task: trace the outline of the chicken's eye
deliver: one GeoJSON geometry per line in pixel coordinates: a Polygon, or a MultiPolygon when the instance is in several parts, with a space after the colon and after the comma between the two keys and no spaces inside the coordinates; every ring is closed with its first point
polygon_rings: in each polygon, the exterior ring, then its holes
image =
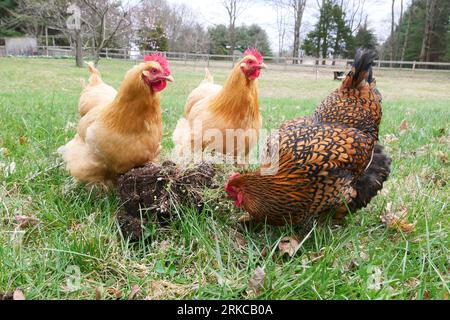
{"type": "Polygon", "coordinates": [[[154,68],[150,71],[154,74],[155,74],[159,71],[158,70],[154,68]]]}
{"type": "Polygon", "coordinates": [[[252,64],[255,62],[252,60],[248,60],[247,63],[251,65],[252,64]]]}

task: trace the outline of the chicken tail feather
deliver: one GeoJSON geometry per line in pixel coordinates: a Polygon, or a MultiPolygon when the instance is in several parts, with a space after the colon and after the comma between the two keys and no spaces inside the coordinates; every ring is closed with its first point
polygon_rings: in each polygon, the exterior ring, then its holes
{"type": "Polygon", "coordinates": [[[172,138],[175,146],[174,151],[177,159],[183,159],[190,156],[191,152],[191,129],[189,121],[185,118],[181,118],[178,122],[174,131],[172,138]]]}
{"type": "Polygon", "coordinates": [[[358,49],[355,55],[354,60],[351,71],[347,75],[343,81],[341,88],[341,90],[346,89],[354,88],[358,88],[365,79],[370,85],[374,80],[372,73],[372,66],[376,58],[377,60],[377,53],[373,50],[368,50],[358,49]]]}
{"type": "Polygon", "coordinates": [[[89,85],[97,85],[103,83],[103,79],[102,81],[101,75],[98,69],[96,68],[95,67],[93,62],[87,62],[88,70],[91,75],[89,79],[89,85]]]}
{"type": "Polygon", "coordinates": [[[205,83],[214,83],[214,79],[208,68],[205,68],[205,77],[203,81],[205,83]]]}
{"type": "Polygon", "coordinates": [[[384,182],[388,179],[390,172],[391,158],[383,152],[383,146],[377,144],[375,146],[372,161],[363,175],[356,183],[355,188],[357,193],[356,197],[352,199],[348,205],[350,211],[354,212],[359,209],[363,208],[368,205],[372,198],[376,196],[378,192],[382,189],[384,182]]]}

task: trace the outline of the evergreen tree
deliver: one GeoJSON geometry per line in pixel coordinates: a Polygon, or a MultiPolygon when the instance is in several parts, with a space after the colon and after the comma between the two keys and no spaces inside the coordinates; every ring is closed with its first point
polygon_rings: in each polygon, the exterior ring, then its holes
{"type": "MultiPolygon", "coordinates": [[[[251,24],[253,25],[236,27],[235,31],[236,33],[236,44],[235,49],[242,52],[249,48],[255,47],[264,55],[268,56],[272,55],[268,38],[266,31],[256,24],[251,24]]],[[[210,41],[210,54],[228,54],[229,45],[228,28],[224,25],[216,25],[218,26],[208,28],[208,34],[210,41]]]]}
{"type": "Polygon", "coordinates": [[[148,30],[144,30],[140,32],[140,45],[141,49],[149,51],[168,51],[168,40],[164,28],[161,23],[157,23],[154,27],[148,30]]]}
{"type": "Polygon", "coordinates": [[[302,47],[307,55],[325,58],[329,56],[336,58],[340,56],[347,56],[349,50],[351,49],[353,41],[351,31],[345,21],[345,15],[340,4],[335,3],[331,0],[323,0],[320,10],[320,14],[319,19],[314,28],[314,30],[308,33],[306,38],[302,47]]]}
{"type": "Polygon", "coordinates": [[[349,48],[348,55],[349,58],[354,56],[357,48],[373,49],[374,51],[378,45],[377,41],[376,36],[372,30],[368,27],[367,20],[365,23],[360,26],[357,33],[351,42],[351,47],[349,48]]]}
{"type": "Polygon", "coordinates": [[[15,24],[17,23],[12,23],[14,19],[11,13],[17,8],[17,1],[13,0],[0,0],[0,36],[15,36],[23,34],[22,33],[19,26],[15,24]]]}
{"type": "MultiPolygon", "coordinates": [[[[427,12],[427,4],[429,0],[414,0],[411,4],[405,11],[400,25],[395,28],[394,39],[398,42],[395,47],[399,49],[394,54],[395,60],[414,61],[419,61],[421,57],[422,46],[426,31],[427,12]]],[[[433,15],[432,29],[428,31],[430,38],[428,51],[425,56],[427,61],[450,61],[450,2],[446,1],[440,1],[433,15]]],[[[390,44],[391,39],[390,36],[382,46],[385,57],[390,55],[390,44]]]]}

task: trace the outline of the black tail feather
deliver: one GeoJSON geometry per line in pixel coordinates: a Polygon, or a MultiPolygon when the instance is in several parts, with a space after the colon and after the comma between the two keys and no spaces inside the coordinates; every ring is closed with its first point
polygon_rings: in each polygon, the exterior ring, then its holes
{"type": "Polygon", "coordinates": [[[372,198],[376,196],[378,192],[382,189],[384,182],[388,179],[390,172],[391,158],[383,152],[383,146],[377,144],[375,146],[372,161],[365,173],[356,183],[355,188],[357,192],[357,196],[348,204],[350,210],[353,212],[368,205],[372,198]]]}
{"type": "Polygon", "coordinates": [[[377,58],[377,53],[373,50],[362,49],[358,49],[355,55],[352,69],[353,73],[353,79],[352,83],[353,87],[357,87],[362,80],[366,79],[370,84],[373,80],[372,71],[372,66],[377,58]]]}

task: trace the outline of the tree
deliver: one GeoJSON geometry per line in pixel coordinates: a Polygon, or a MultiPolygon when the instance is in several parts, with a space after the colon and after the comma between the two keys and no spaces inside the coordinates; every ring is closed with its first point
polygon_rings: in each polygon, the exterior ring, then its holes
{"type": "Polygon", "coordinates": [[[288,15],[288,6],[286,0],[266,0],[274,9],[276,13],[276,24],[278,40],[277,42],[278,48],[278,56],[282,56],[284,51],[286,35],[287,31],[289,18],[288,15]]]}
{"type": "Polygon", "coordinates": [[[390,54],[391,66],[392,68],[392,63],[395,50],[395,41],[394,34],[395,18],[395,14],[394,10],[395,4],[395,0],[392,0],[391,13],[391,29],[390,40],[391,50],[390,54]]]}
{"type": "Polygon", "coordinates": [[[263,56],[271,56],[272,54],[266,31],[256,24],[253,24],[249,26],[241,26],[236,29],[237,36],[236,43],[236,47],[239,51],[244,52],[248,48],[255,48],[259,50],[263,56]]]}
{"type": "MultiPolygon", "coordinates": [[[[299,57],[300,42],[300,31],[302,23],[303,14],[305,9],[306,4],[306,0],[290,0],[290,4],[294,11],[294,34],[293,51],[293,55],[294,59],[299,57]]],[[[298,63],[298,60],[293,60],[293,64],[298,63]]]]}
{"type": "Polygon", "coordinates": [[[11,0],[0,0],[0,36],[16,36],[22,34],[21,30],[18,27],[17,21],[14,18],[14,12],[17,8],[17,1],[11,0]]]}
{"type": "Polygon", "coordinates": [[[394,31],[394,35],[389,37],[382,47],[385,53],[390,56],[392,49],[391,44],[393,39],[397,43],[394,55],[398,57],[403,61],[423,60],[428,61],[450,61],[450,23],[449,19],[450,13],[450,2],[446,1],[437,1],[438,5],[433,10],[431,0],[413,0],[405,10],[401,20],[394,31]]]}
{"type": "Polygon", "coordinates": [[[363,48],[375,50],[376,49],[378,45],[375,33],[368,27],[367,18],[366,21],[361,25],[360,26],[354,38],[353,39],[351,48],[349,48],[348,57],[354,57],[357,48],[363,48]]]}
{"type": "Polygon", "coordinates": [[[232,55],[234,51],[236,44],[236,21],[239,16],[246,10],[248,3],[246,0],[223,0],[223,5],[227,11],[229,23],[228,27],[229,49],[229,54],[232,55]]]}
{"type": "Polygon", "coordinates": [[[95,63],[98,63],[100,56],[100,52],[111,43],[114,39],[122,30],[126,30],[126,26],[131,26],[131,21],[129,18],[129,12],[130,8],[123,7],[120,1],[108,0],[81,0],[81,4],[83,5],[82,20],[86,26],[92,42],[92,46],[95,63]]]}
{"type": "MultiPolygon", "coordinates": [[[[264,55],[272,55],[267,34],[260,26],[255,24],[248,26],[242,26],[236,27],[236,46],[234,48],[242,52],[249,48],[255,47],[257,49],[264,55]]],[[[225,54],[229,51],[227,49],[228,39],[227,27],[224,25],[216,25],[218,26],[208,28],[208,34],[210,41],[210,53],[215,54],[225,54]]]]}
{"type": "Polygon", "coordinates": [[[352,46],[352,37],[350,28],[347,25],[345,21],[345,14],[340,5],[335,3],[331,0],[323,0],[320,9],[319,19],[312,31],[308,33],[304,43],[303,48],[307,54],[317,57],[325,58],[331,55],[335,58],[339,56],[346,56],[348,50],[350,50],[352,46]]]}

